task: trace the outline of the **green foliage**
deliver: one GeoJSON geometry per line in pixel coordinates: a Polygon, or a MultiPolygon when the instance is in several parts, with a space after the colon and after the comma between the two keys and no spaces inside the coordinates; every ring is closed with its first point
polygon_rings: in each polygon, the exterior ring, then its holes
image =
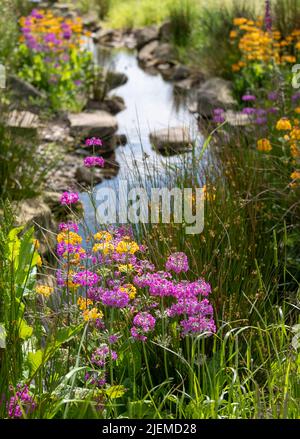
{"type": "Polygon", "coordinates": [[[176,0],[168,4],[168,17],[170,21],[171,25],[171,30],[173,38],[175,45],[180,46],[187,46],[191,39],[192,34],[195,24],[197,20],[197,15],[198,11],[194,0],[176,0]]]}
{"type": "Polygon", "coordinates": [[[39,194],[46,179],[49,171],[53,165],[53,158],[48,154],[42,154],[38,149],[38,140],[36,134],[30,130],[8,127],[5,121],[5,109],[1,116],[0,125],[0,199],[8,198],[12,200],[19,200],[33,197],[39,194]]]}

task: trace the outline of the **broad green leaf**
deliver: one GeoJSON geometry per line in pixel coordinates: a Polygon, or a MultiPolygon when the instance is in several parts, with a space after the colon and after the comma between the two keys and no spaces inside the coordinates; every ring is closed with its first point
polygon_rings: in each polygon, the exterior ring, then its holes
{"type": "Polygon", "coordinates": [[[24,340],[32,336],[33,328],[27,324],[25,320],[23,319],[19,321],[19,334],[20,338],[24,340]]]}
{"type": "Polygon", "coordinates": [[[30,371],[32,375],[37,371],[42,364],[43,362],[43,352],[41,349],[34,352],[29,352],[27,358],[28,363],[30,371]]]}

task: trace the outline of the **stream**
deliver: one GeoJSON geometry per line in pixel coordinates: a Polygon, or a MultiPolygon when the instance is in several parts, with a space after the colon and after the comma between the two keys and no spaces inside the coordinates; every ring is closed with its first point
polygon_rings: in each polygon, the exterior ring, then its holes
{"type": "MultiPolygon", "coordinates": [[[[189,111],[184,99],[174,95],[173,84],[164,80],[160,74],[152,74],[144,70],[139,66],[135,52],[122,49],[98,49],[96,53],[97,60],[100,65],[127,75],[128,81],[120,87],[113,89],[110,93],[123,97],[127,109],[117,114],[118,126],[118,133],[127,135],[127,146],[119,146],[116,150],[116,159],[120,166],[120,169],[117,176],[109,180],[105,180],[94,188],[94,194],[100,188],[114,188],[121,198],[122,194],[119,191],[119,181],[127,180],[133,186],[142,180],[144,186],[150,185],[158,187],[167,185],[168,178],[166,169],[174,168],[179,166],[192,154],[189,152],[166,157],[157,152],[152,148],[149,137],[151,131],[166,128],[184,126],[189,129],[191,136],[195,141],[196,149],[201,147],[203,139],[199,134],[196,120],[189,111]]],[[[94,230],[95,214],[90,195],[86,193],[81,193],[80,197],[84,207],[86,224],[90,230],[94,230]]]]}

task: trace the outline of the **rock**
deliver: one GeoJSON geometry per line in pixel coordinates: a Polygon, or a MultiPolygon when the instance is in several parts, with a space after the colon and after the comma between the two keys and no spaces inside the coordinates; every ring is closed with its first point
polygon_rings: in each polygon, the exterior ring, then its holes
{"type": "Polygon", "coordinates": [[[103,110],[108,112],[114,115],[124,110],[126,107],[124,100],[122,97],[114,95],[115,96],[108,96],[103,100],[102,101],[90,99],[87,103],[85,109],[90,110],[103,110]]]}
{"type": "Polygon", "coordinates": [[[106,104],[109,111],[110,112],[114,115],[120,112],[125,110],[126,108],[125,102],[123,98],[119,96],[113,95],[115,96],[110,96],[106,98],[105,97],[104,103],[106,104]]]}
{"type": "Polygon", "coordinates": [[[99,18],[97,13],[95,12],[89,12],[89,13],[85,15],[82,18],[83,27],[91,31],[97,31],[100,29],[99,18]]]}
{"type": "Polygon", "coordinates": [[[159,29],[159,39],[162,41],[170,41],[172,34],[172,25],[170,21],[165,21],[167,22],[162,23],[159,29]]]}
{"type": "Polygon", "coordinates": [[[150,141],[153,146],[157,150],[162,153],[169,153],[173,154],[177,153],[184,152],[193,145],[193,140],[190,135],[189,129],[186,127],[180,126],[178,127],[172,127],[151,132],[150,135],[150,141]]]}
{"type": "Polygon", "coordinates": [[[139,50],[147,44],[154,40],[157,40],[159,37],[158,27],[154,25],[153,26],[145,27],[141,29],[136,30],[135,34],[136,40],[136,45],[138,49],[139,50]]]}
{"type": "Polygon", "coordinates": [[[173,64],[176,57],[176,53],[174,48],[171,44],[167,43],[161,43],[163,44],[159,44],[155,49],[154,48],[153,55],[154,60],[155,58],[156,64],[169,62],[173,60],[173,64]]]}
{"type": "Polygon", "coordinates": [[[98,184],[102,182],[102,178],[99,174],[99,170],[96,170],[96,168],[93,169],[93,171],[83,166],[81,166],[76,168],[75,177],[78,182],[85,185],[93,185],[98,184]]]}
{"type": "Polygon", "coordinates": [[[118,134],[114,137],[116,138],[116,142],[117,146],[125,146],[128,142],[126,134],[118,134]]]}
{"type": "Polygon", "coordinates": [[[190,70],[188,67],[178,64],[180,65],[175,65],[173,68],[173,73],[171,79],[174,81],[178,81],[186,79],[190,74],[190,70]]]}
{"type": "Polygon", "coordinates": [[[145,64],[150,61],[153,57],[153,54],[155,50],[159,45],[159,44],[158,40],[154,40],[143,47],[138,53],[138,59],[141,63],[145,64]]]}
{"type": "Polygon", "coordinates": [[[14,110],[7,114],[6,123],[9,128],[10,128],[11,132],[15,135],[30,137],[37,137],[37,131],[39,124],[39,117],[35,114],[28,111],[22,111],[14,110]]]}
{"type": "Polygon", "coordinates": [[[7,84],[8,88],[12,91],[13,96],[22,99],[24,98],[29,100],[30,99],[44,100],[46,99],[46,95],[45,93],[40,91],[32,85],[26,81],[14,75],[9,75],[7,79],[7,84]]]}
{"type": "Polygon", "coordinates": [[[184,79],[175,83],[174,86],[174,90],[181,93],[184,92],[186,92],[192,89],[193,87],[193,79],[191,78],[188,78],[184,79]]]}
{"type": "Polygon", "coordinates": [[[105,73],[105,78],[106,84],[108,89],[111,90],[120,86],[124,85],[128,80],[128,78],[126,74],[122,72],[109,71],[105,73]]]}
{"type": "Polygon", "coordinates": [[[197,95],[197,109],[199,114],[204,117],[211,117],[214,108],[222,108],[224,109],[232,107],[237,104],[232,95],[231,82],[218,77],[214,77],[207,80],[202,84],[198,90],[197,95]]]}
{"type": "Polygon", "coordinates": [[[24,200],[17,204],[16,216],[16,220],[18,225],[29,225],[36,224],[46,229],[51,229],[52,224],[53,220],[52,216],[51,209],[45,202],[42,197],[38,197],[30,199],[24,200]]]}
{"type": "Polygon", "coordinates": [[[95,43],[112,45],[111,44],[115,41],[121,41],[122,36],[122,32],[120,30],[110,29],[100,29],[92,35],[92,37],[95,43]]]}
{"type": "Polygon", "coordinates": [[[77,113],[75,114],[69,114],[70,128],[70,135],[74,137],[78,136],[82,139],[93,137],[98,137],[105,141],[109,140],[116,132],[118,127],[117,120],[114,116],[104,111],[99,110],[99,111],[77,113]]]}

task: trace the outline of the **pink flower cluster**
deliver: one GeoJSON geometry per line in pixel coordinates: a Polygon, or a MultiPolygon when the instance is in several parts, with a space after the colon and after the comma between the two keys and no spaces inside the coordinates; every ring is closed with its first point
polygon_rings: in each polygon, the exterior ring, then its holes
{"type": "Polygon", "coordinates": [[[85,145],[88,146],[102,146],[102,140],[100,138],[92,137],[93,138],[89,138],[85,140],[85,145]]]}
{"type": "Polygon", "coordinates": [[[118,288],[114,288],[113,290],[106,290],[103,294],[101,298],[103,305],[116,308],[125,308],[128,304],[130,299],[128,294],[126,292],[122,291],[118,288]]]}
{"type": "Polygon", "coordinates": [[[111,350],[107,344],[103,344],[98,348],[94,351],[91,357],[91,362],[99,367],[104,368],[108,359],[108,362],[110,359],[114,361],[118,360],[118,356],[115,351],[111,350]]]}
{"type": "Polygon", "coordinates": [[[63,192],[62,196],[61,194],[60,203],[63,205],[68,205],[75,204],[79,201],[79,197],[78,193],[72,192],[63,192]]]}
{"type": "Polygon", "coordinates": [[[82,286],[88,286],[90,287],[98,283],[99,279],[99,276],[95,273],[88,270],[87,270],[76,273],[73,277],[73,282],[82,286]]]}
{"type": "Polygon", "coordinates": [[[153,330],[155,326],[156,320],[150,313],[146,312],[140,312],[134,317],[133,322],[134,326],[131,329],[131,334],[134,339],[139,340],[144,342],[148,339],[147,338],[146,334],[153,330]]]}
{"type": "Polygon", "coordinates": [[[89,168],[97,166],[102,167],[104,167],[105,161],[103,158],[104,157],[89,156],[84,159],[84,166],[88,167],[89,168]]]}
{"type": "Polygon", "coordinates": [[[166,270],[170,271],[174,271],[177,275],[178,274],[182,272],[186,272],[189,270],[188,259],[185,253],[181,252],[177,252],[170,255],[166,263],[166,270]]]}
{"type": "Polygon", "coordinates": [[[59,226],[59,230],[62,231],[73,231],[77,233],[78,233],[79,229],[78,225],[75,223],[71,221],[66,222],[68,223],[60,223],[59,226]]]}
{"type": "Polygon", "coordinates": [[[22,418],[24,413],[28,414],[35,410],[36,405],[27,385],[17,384],[17,390],[14,396],[11,397],[9,401],[7,406],[8,412],[8,418],[22,418]]]}

